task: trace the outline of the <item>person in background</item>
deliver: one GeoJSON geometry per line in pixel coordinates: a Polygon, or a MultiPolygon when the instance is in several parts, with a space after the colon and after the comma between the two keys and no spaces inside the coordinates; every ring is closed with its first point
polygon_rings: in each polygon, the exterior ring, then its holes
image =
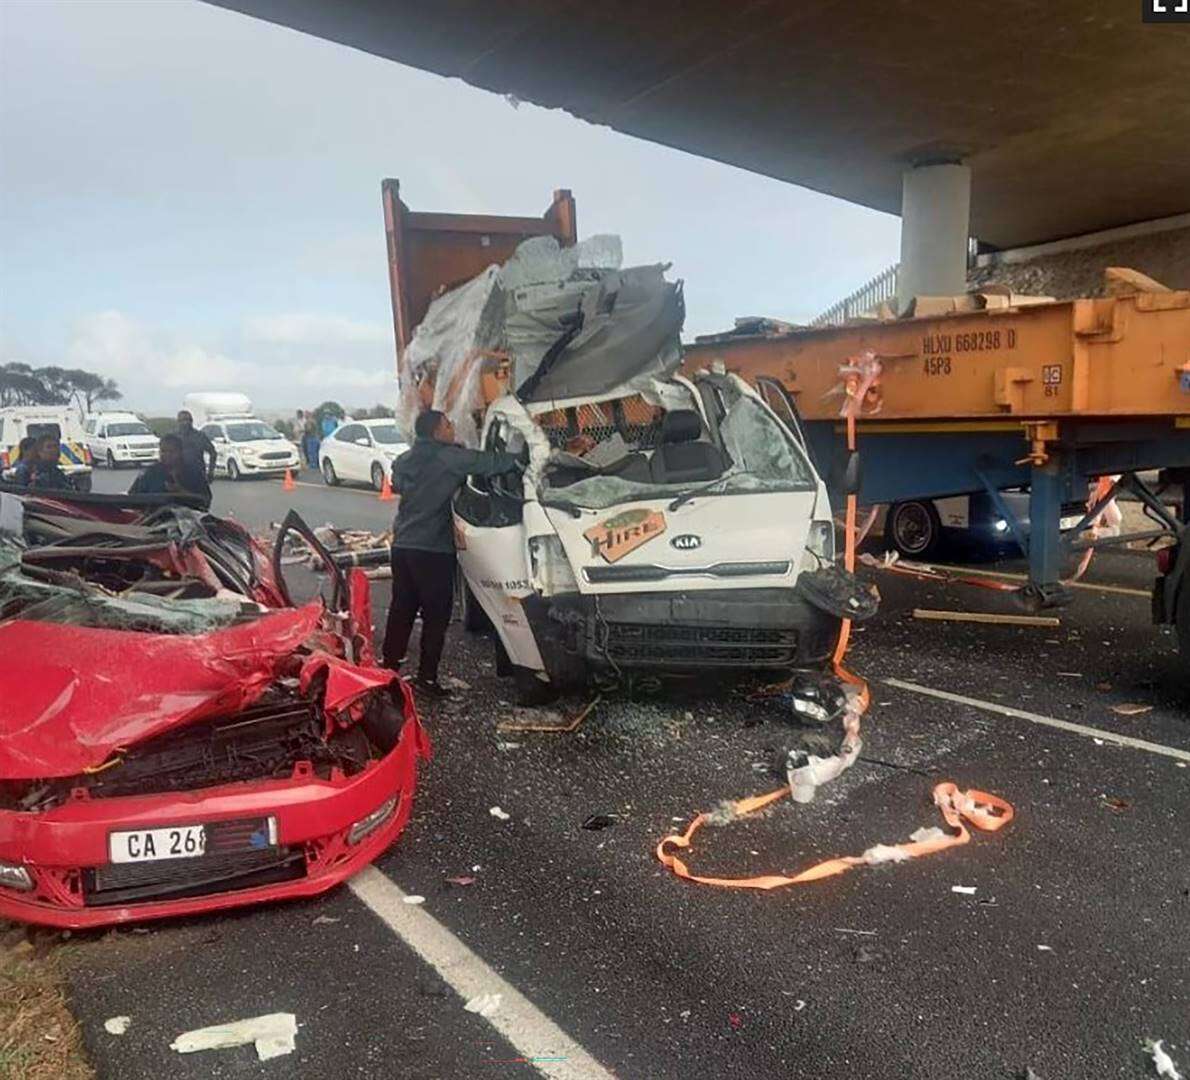
{"type": "Polygon", "coordinates": [[[320,435],[322,439],[329,437],[339,425],[339,420],[329,413],[325,413],[322,418],[320,435]]]}
{"type": "Polygon", "coordinates": [[[37,437],[31,456],[33,462],[28,483],[29,488],[43,490],[69,490],[71,486],[70,481],[58,464],[61,452],[59,437],[54,434],[46,434],[37,437]]]}
{"type": "Polygon", "coordinates": [[[182,440],[175,434],[167,434],[160,439],[159,450],[159,460],[148,467],[135,479],[129,490],[129,494],[191,494],[203,498],[205,506],[210,507],[211,493],[205,469],[185,457],[182,440]]]}
{"type": "Polygon", "coordinates": [[[303,450],[308,465],[315,470],[319,468],[319,456],[320,442],[316,420],[313,413],[307,413],[303,422],[301,432],[303,450]]]}
{"type": "Polygon", "coordinates": [[[35,456],[36,438],[26,435],[19,443],[17,455],[17,462],[12,472],[10,483],[25,486],[29,485],[36,462],[35,456]]]}
{"type": "Polygon", "coordinates": [[[436,410],[426,410],[416,420],[414,446],[395,461],[393,468],[393,491],[399,496],[391,554],[392,592],[383,651],[385,665],[398,671],[405,658],[412,628],[419,613],[422,619],[419,671],[414,685],[432,697],[445,697],[449,692],[439,683],[439,666],[453,604],[456,560],[451,501],[457,489],[470,476],[492,476],[515,470],[520,460],[512,454],[468,449],[456,444],[454,427],[448,417],[436,410]]]}
{"type": "Polygon", "coordinates": [[[194,427],[192,414],[185,409],[177,413],[177,436],[181,442],[184,457],[204,473],[208,482],[214,477],[217,455],[216,448],[208,436],[194,427]]]}

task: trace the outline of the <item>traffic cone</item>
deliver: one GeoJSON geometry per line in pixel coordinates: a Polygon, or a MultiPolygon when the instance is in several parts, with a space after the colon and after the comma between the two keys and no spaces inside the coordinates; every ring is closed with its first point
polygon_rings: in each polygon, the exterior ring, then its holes
{"type": "Polygon", "coordinates": [[[291,469],[286,469],[282,487],[282,490],[289,492],[294,491],[296,486],[291,469]]]}
{"type": "Polygon", "coordinates": [[[390,482],[389,476],[385,474],[380,492],[378,496],[378,500],[383,502],[394,501],[395,497],[390,482]]]}

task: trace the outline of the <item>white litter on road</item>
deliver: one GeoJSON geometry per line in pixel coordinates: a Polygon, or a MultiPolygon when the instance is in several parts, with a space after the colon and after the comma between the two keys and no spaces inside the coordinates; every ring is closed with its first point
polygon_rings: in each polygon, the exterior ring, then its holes
{"type": "Polygon", "coordinates": [[[1040,944],[1036,946],[1038,951],[1049,952],[1054,952],[1053,948],[1048,945],[1040,944]]]}
{"type": "Polygon", "coordinates": [[[971,886],[954,885],[950,888],[952,892],[967,895],[974,895],[977,891],[977,887],[971,886]]]}
{"type": "Polygon", "coordinates": [[[411,905],[420,905],[425,903],[425,897],[420,895],[406,895],[404,898],[404,903],[411,905]]]}
{"type": "Polygon", "coordinates": [[[127,1032],[132,1022],[130,1016],[115,1016],[108,1019],[104,1022],[104,1027],[107,1032],[112,1035],[121,1036],[127,1032]]]}
{"type": "Polygon", "coordinates": [[[511,815],[498,806],[492,806],[489,811],[490,815],[499,820],[504,821],[510,820],[511,815]]]}
{"type": "Polygon", "coordinates": [[[501,1002],[498,1008],[484,1019],[523,1056],[529,1059],[528,1067],[549,1080],[615,1080],[612,1074],[523,995],[421,907],[405,905],[404,891],[372,865],[352,879],[348,886],[358,898],[447,982],[465,1003],[487,994],[500,993],[501,1002]]]}
{"type": "Polygon", "coordinates": [[[1156,1074],[1166,1080],[1182,1080],[1182,1076],[1169,1054],[1163,1048],[1163,1040],[1146,1040],[1145,1045],[1146,1051],[1151,1054],[1156,1074]]]}
{"type": "Polygon", "coordinates": [[[483,993],[466,1002],[464,1006],[466,1011],[477,1014],[486,1018],[491,1016],[499,1009],[503,996],[499,993],[483,993]]]}
{"type": "Polygon", "coordinates": [[[1025,720],[1071,733],[1101,739],[1106,742],[1173,758],[1181,762],[1190,762],[1190,751],[1151,742],[1112,732],[990,702],[895,679],[884,679],[884,683],[892,687],[985,711],[1025,720]]]}
{"type": "Polygon", "coordinates": [[[273,1013],[219,1025],[215,1025],[182,1033],[169,1046],[178,1053],[191,1053],[205,1050],[233,1048],[253,1043],[260,1061],[265,1061],[291,1053],[295,1049],[296,1019],[294,1013],[273,1013]]]}

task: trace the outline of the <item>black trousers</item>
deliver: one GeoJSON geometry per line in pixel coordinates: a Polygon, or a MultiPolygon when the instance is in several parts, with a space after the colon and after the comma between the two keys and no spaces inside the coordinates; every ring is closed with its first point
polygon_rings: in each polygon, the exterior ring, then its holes
{"type": "Polygon", "coordinates": [[[422,620],[419,677],[436,681],[446,633],[453,606],[456,560],[455,554],[394,547],[391,552],[392,580],[392,600],[388,615],[383,654],[385,666],[395,669],[405,657],[414,622],[420,613],[422,620]]]}

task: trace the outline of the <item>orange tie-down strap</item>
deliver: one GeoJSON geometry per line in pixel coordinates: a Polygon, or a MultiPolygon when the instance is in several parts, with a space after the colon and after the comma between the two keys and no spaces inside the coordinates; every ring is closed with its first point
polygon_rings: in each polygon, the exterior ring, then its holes
{"type": "MultiPolygon", "coordinates": [[[[692,821],[683,834],[666,836],[656,848],[658,859],[679,877],[702,884],[724,887],[767,890],[814,881],[844,873],[858,866],[924,856],[967,843],[971,838],[963,820],[982,831],[995,832],[1013,820],[1014,809],[1008,802],[994,795],[974,789],[961,792],[953,782],[942,782],[933,789],[934,800],[951,832],[932,830],[934,835],[892,846],[878,846],[859,856],[846,856],[822,861],[793,876],[773,875],[739,878],[707,877],[693,874],[677,854],[666,850],[668,846],[689,850],[694,833],[707,821],[709,815],[701,813],[692,821]]],[[[788,787],[767,794],[739,800],[732,806],[736,816],[746,816],[789,794],[788,787]]]]}

